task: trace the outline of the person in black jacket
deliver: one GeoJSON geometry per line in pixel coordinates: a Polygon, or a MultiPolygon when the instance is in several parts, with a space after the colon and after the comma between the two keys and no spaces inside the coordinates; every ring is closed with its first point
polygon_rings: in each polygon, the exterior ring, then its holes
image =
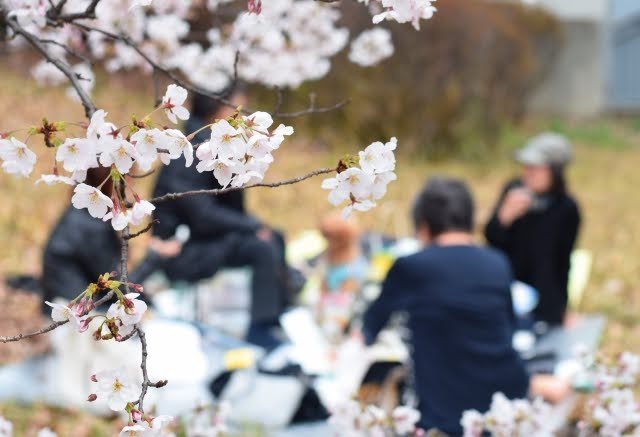
{"type": "Polygon", "coordinates": [[[485,229],[485,235],[490,245],[501,250],[508,256],[516,279],[537,288],[540,299],[533,315],[536,320],[552,325],[558,325],[564,322],[568,300],[568,281],[571,254],[578,234],[580,223],[580,213],[577,203],[567,191],[564,176],[564,169],[571,159],[571,145],[563,136],[552,133],[543,133],[531,139],[524,148],[517,152],[516,160],[523,165],[522,177],[508,183],[503,190],[494,212],[485,229]]]}
{"type": "Polygon", "coordinates": [[[413,217],[419,239],[426,246],[416,254],[398,259],[389,272],[379,297],[367,310],[364,317],[363,332],[367,344],[372,344],[393,314],[401,310],[408,315],[415,386],[421,418],[419,424],[425,430],[435,428],[452,436],[462,435],[461,418],[465,410],[473,409],[483,412],[489,409],[493,393],[501,392],[511,399],[525,398],[529,392],[557,402],[569,393],[568,383],[542,374],[529,378],[522,360],[511,344],[516,325],[510,289],[512,275],[508,260],[500,251],[475,245],[472,234],[474,208],[472,197],[463,181],[446,178],[433,178],[427,183],[414,204],[413,217]]]}
{"type": "MultiPolygon", "coordinates": [[[[177,258],[166,264],[163,268],[170,280],[192,282],[211,277],[222,267],[250,266],[252,270],[251,297],[251,321],[247,340],[266,347],[276,346],[277,342],[271,331],[278,323],[278,318],[288,302],[288,293],[285,280],[286,272],[284,253],[284,241],[281,235],[263,224],[255,217],[247,213],[244,203],[244,192],[240,190],[216,196],[210,195],[193,196],[158,204],[153,217],[160,222],[153,228],[154,235],[164,239],[172,238],[179,225],[187,225],[190,231],[190,237],[177,258]]],[[[170,193],[177,193],[192,190],[222,188],[211,172],[198,173],[195,164],[187,168],[183,157],[162,168],[154,190],[154,197],[170,193]]],[[[186,132],[191,133],[214,120],[228,117],[234,110],[204,96],[194,95],[190,119],[186,126],[186,132]]],[[[194,146],[209,139],[210,130],[205,129],[193,139],[194,146]]],[[[233,97],[233,103],[242,104],[242,94],[238,92],[233,97]]]]}
{"type": "MultiPolygon", "coordinates": [[[[70,204],[64,212],[51,233],[43,253],[43,267],[40,282],[45,301],[52,301],[57,298],[71,300],[83,292],[90,283],[95,283],[100,275],[108,272],[119,271],[120,253],[121,248],[119,236],[113,229],[111,223],[92,217],[86,209],[77,209],[70,204]]],[[[174,242],[165,242],[154,238],[151,242],[147,262],[155,265],[164,258],[169,258],[176,255],[181,248],[174,242]]],[[[101,167],[88,170],[86,184],[98,187],[109,174],[109,169],[101,167]]],[[[141,283],[151,271],[146,268],[137,268],[128,276],[131,283],[141,283]]],[[[100,188],[106,196],[111,196],[112,184],[108,182],[100,188]]]]}

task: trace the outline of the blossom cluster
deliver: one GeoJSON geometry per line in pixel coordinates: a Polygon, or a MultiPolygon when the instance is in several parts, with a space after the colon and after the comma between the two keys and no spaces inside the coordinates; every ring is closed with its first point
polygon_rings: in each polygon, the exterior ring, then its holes
{"type": "Polygon", "coordinates": [[[364,405],[354,400],[350,400],[334,410],[329,420],[332,427],[336,429],[340,436],[349,437],[382,437],[390,435],[405,436],[414,436],[423,435],[423,431],[415,426],[420,419],[420,413],[415,409],[405,406],[396,407],[390,414],[375,405],[364,405]]]}
{"type": "MultiPolygon", "coordinates": [[[[0,437],[13,437],[13,424],[8,420],[1,416],[0,417],[0,437]]],[[[57,434],[49,428],[41,428],[36,435],[36,437],[57,437],[57,434]]]]}
{"type": "MultiPolygon", "coordinates": [[[[69,303],[44,302],[53,309],[51,315],[54,322],[68,322],[81,333],[87,331],[91,323],[97,319],[102,320],[93,334],[96,340],[106,340],[114,338],[118,340],[131,334],[136,326],[141,320],[147,309],[146,303],[137,299],[140,295],[139,293],[130,293],[124,294],[119,290],[123,283],[111,278],[112,273],[106,273],[99,277],[97,282],[90,284],[82,293],[69,303]],[[116,295],[117,299],[109,308],[105,315],[100,315],[91,314],[95,307],[95,300],[97,295],[110,291],[116,295]]],[[[141,292],[143,288],[137,284],[125,284],[141,292]]]]}
{"type": "MultiPolygon", "coordinates": [[[[377,24],[385,20],[392,20],[401,23],[411,23],[416,30],[420,30],[420,24],[421,20],[427,20],[432,18],[437,9],[433,6],[434,0],[375,0],[377,4],[371,8],[376,11],[382,7],[382,11],[375,14],[372,21],[377,24]]],[[[364,0],[367,4],[368,0],[364,0]]]]}
{"type": "Polygon", "coordinates": [[[361,66],[366,67],[375,65],[392,55],[394,51],[394,47],[392,42],[390,30],[382,28],[375,28],[363,32],[356,38],[352,41],[350,51],[348,56],[350,61],[361,66]]]}
{"type": "Polygon", "coordinates": [[[339,168],[335,177],[324,180],[321,187],[330,191],[328,198],[329,202],[336,206],[347,203],[343,211],[344,216],[350,215],[353,210],[366,211],[376,206],[375,202],[383,197],[386,193],[388,184],[397,179],[395,172],[396,161],[394,152],[397,146],[397,139],[393,136],[387,143],[377,142],[372,143],[359,153],[358,166],[349,162],[340,162],[343,168],[339,168]]]}
{"type": "Polygon", "coordinates": [[[594,374],[596,393],[587,403],[586,412],[582,420],[578,423],[579,435],[583,437],[600,436],[631,436],[640,435],[640,405],[635,393],[640,373],[640,356],[623,351],[612,363],[594,362],[594,374]]]}
{"type": "MultiPolygon", "coordinates": [[[[229,86],[236,76],[243,80],[272,87],[295,88],[306,81],[319,79],[327,74],[331,65],[330,59],[349,43],[349,30],[338,25],[342,14],[336,5],[312,0],[271,0],[267,2],[248,0],[246,12],[237,13],[230,22],[208,29],[206,39],[193,37],[191,20],[202,11],[202,0],[100,0],[95,10],[95,19],[80,19],[78,23],[100,30],[95,32],[69,23],[59,27],[49,26],[47,14],[51,4],[40,0],[0,0],[5,6],[9,18],[16,19],[21,26],[46,42],[48,52],[55,58],[70,65],[73,71],[81,77],[80,85],[88,92],[94,87],[95,78],[88,61],[100,60],[109,71],[140,69],[147,72],[153,71],[146,57],[164,69],[182,72],[192,84],[212,92],[218,92],[229,86]],[[113,40],[109,35],[123,35],[127,38],[113,40]],[[81,55],[72,56],[67,48],[81,55]]],[[[377,6],[373,21],[393,20],[403,23],[410,22],[418,29],[421,20],[429,19],[435,11],[430,0],[375,0],[377,6]]],[[[349,58],[358,65],[369,66],[376,64],[394,53],[389,31],[366,31],[353,40],[349,58]]],[[[44,60],[32,68],[32,74],[40,84],[49,86],[67,83],[67,77],[52,64],[44,60]]],[[[64,15],[81,14],[91,5],[91,0],[67,0],[60,11],[64,15]]],[[[218,13],[220,8],[234,0],[207,0],[206,7],[213,13],[218,13]]]]}
{"type": "Polygon", "coordinates": [[[203,405],[198,407],[191,416],[186,419],[185,433],[187,437],[220,437],[227,434],[229,430],[227,423],[231,410],[231,406],[227,401],[222,401],[213,406],[209,406],[203,405]]]}
{"type": "Polygon", "coordinates": [[[293,128],[281,124],[270,133],[269,129],[273,123],[272,117],[267,112],[257,112],[247,116],[237,115],[229,120],[219,120],[211,125],[211,135],[209,140],[199,145],[196,154],[200,162],[196,165],[199,172],[211,171],[222,187],[232,186],[241,187],[245,185],[262,181],[265,173],[274,159],[272,152],[279,148],[285,137],[293,134],[293,128]]]}
{"type": "Polygon", "coordinates": [[[553,435],[552,430],[548,429],[548,416],[552,407],[539,398],[532,401],[521,399],[511,400],[501,393],[496,393],[493,397],[489,411],[483,414],[475,410],[464,411],[461,422],[465,437],[479,437],[488,434],[495,436],[530,437],[541,437],[553,435]]]}
{"type": "MultiPolygon", "coordinates": [[[[144,224],[155,210],[155,205],[137,195],[128,176],[135,168],[146,173],[160,160],[163,165],[182,157],[187,167],[193,164],[195,147],[190,141],[195,133],[187,136],[177,129],[155,127],[150,115],[122,128],[106,120],[108,114],[103,110],[98,110],[93,115],[83,137],[62,137],[68,127],[66,123],[50,123],[45,120],[43,127],[30,129],[30,134],[43,134],[47,145],[55,149],[56,164],[53,174],[42,175],[38,180],[49,185],[59,183],[75,185],[72,203],[78,209],[87,209],[91,216],[110,222],[115,230],[121,231],[129,225],[138,226],[144,224]],[[98,187],[85,183],[87,172],[98,167],[109,169],[108,174],[98,187]],[[110,181],[115,185],[110,196],[103,193],[101,187],[110,181]]],[[[230,185],[237,187],[261,181],[274,158],[272,154],[293,131],[292,127],[281,124],[271,131],[273,120],[267,112],[258,112],[245,116],[238,113],[226,120],[219,120],[198,130],[210,129],[210,139],[198,147],[198,172],[211,171],[223,187],[230,185]]],[[[36,154],[24,143],[13,137],[0,139],[0,155],[4,172],[26,177],[31,174],[36,163],[36,154]]],[[[154,111],[164,111],[168,119],[175,123],[189,118],[189,112],[184,106],[188,91],[176,85],[169,85],[161,103],[154,111]]]]}
{"type": "Polygon", "coordinates": [[[174,420],[172,416],[162,415],[154,417],[144,414],[139,410],[135,408],[135,402],[138,398],[140,391],[140,385],[127,369],[122,368],[111,370],[103,370],[91,376],[91,381],[96,384],[96,392],[90,395],[88,400],[92,402],[99,398],[105,400],[111,410],[116,412],[125,411],[130,419],[127,424],[118,435],[122,437],[172,437],[176,436],[169,429],[174,420]]]}

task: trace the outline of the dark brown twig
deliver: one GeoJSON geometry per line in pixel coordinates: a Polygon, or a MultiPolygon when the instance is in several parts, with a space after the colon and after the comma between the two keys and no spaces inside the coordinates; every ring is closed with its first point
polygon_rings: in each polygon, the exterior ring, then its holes
{"type": "Polygon", "coordinates": [[[272,183],[258,183],[240,187],[233,187],[214,189],[195,190],[179,193],[171,193],[151,199],[150,202],[154,204],[161,203],[167,201],[174,200],[189,196],[198,195],[218,195],[231,192],[253,188],[262,187],[274,188],[282,186],[295,184],[316,176],[335,172],[336,168],[322,168],[301,176],[272,183]]]}
{"type": "Polygon", "coordinates": [[[146,227],[139,231],[133,234],[127,235],[129,236],[124,237],[126,240],[130,240],[142,235],[147,232],[151,230],[154,225],[160,223],[159,220],[152,220],[146,227]]]}
{"type": "Polygon", "coordinates": [[[7,24],[15,33],[25,38],[41,55],[44,58],[55,66],[68,78],[79,97],[85,110],[86,117],[90,118],[97,109],[87,93],[80,84],[78,75],[72,70],[70,66],[63,62],[59,59],[52,56],[40,40],[34,35],[27,31],[14,19],[8,19],[7,24]]]}
{"type": "MultiPolygon", "coordinates": [[[[67,321],[55,322],[36,331],[30,333],[24,334],[18,334],[14,336],[10,336],[0,337],[0,343],[6,343],[20,341],[26,339],[35,337],[52,331],[63,325],[67,324],[69,320],[65,320],[67,321]]],[[[108,302],[114,296],[114,292],[110,291],[103,297],[97,301],[96,301],[94,306],[98,307],[104,303],[108,302]]],[[[86,311],[83,316],[89,313],[89,311],[86,311]]]]}

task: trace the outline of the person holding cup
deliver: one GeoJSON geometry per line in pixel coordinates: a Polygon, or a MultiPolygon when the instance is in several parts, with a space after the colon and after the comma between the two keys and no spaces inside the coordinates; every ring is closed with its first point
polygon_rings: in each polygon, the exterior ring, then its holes
{"type": "Polygon", "coordinates": [[[551,326],[563,324],[567,309],[570,260],[580,226],[580,210],[574,198],[568,193],[564,172],[572,157],[572,146],[564,136],[554,133],[543,133],[530,139],[524,147],[516,152],[515,159],[523,167],[520,178],[510,182],[504,188],[485,230],[485,236],[489,244],[505,253],[509,259],[516,280],[529,284],[538,291],[540,300],[533,313],[535,320],[545,322],[551,326]]]}

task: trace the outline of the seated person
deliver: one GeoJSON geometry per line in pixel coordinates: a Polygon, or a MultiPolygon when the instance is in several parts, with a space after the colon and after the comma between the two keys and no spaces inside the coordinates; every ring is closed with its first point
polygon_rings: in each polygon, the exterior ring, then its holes
{"type": "MultiPolygon", "coordinates": [[[[279,343],[272,332],[278,324],[278,318],[289,302],[287,274],[284,255],[284,239],[247,212],[244,205],[244,192],[240,190],[216,196],[212,195],[192,196],[158,204],[153,217],[160,221],[153,229],[154,235],[162,239],[168,239],[175,235],[178,226],[187,225],[190,231],[190,239],[185,243],[179,256],[164,264],[162,269],[171,281],[193,282],[212,277],[220,268],[249,266],[252,270],[250,324],[247,340],[270,349],[279,343]]],[[[192,190],[222,188],[211,172],[198,173],[195,164],[186,168],[184,157],[162,168],[158,177],[154,191],[154,197],[170,193],[178,193],[192,190]]],[[[194,95],[190,117],[185,130],[190,134],[215,119],[220,119],[233,115],[234,109],[201,95],[194,95]]],[[[193,140],[194,145],[207,141],[210,135],[210,129],[203,129],[193,140]]],[[[239,106],[244,102],[244,96],[237,91],[230,99],[239,106]]]]}
{"type": "Polygon", "coordinates": [[[512,276],[508,261],[500,252],[474,245],[472,234],[474,208],[471,196],[464,182],[445,178],[435,178],[429,181],[416,200],[413,211],[413,218],[418,237],[425,247],[420,252],[396,261],[385,280],[381,294],[365,313],[363,331],[367,343],[371,344],[395,311],[407,312],[411,337],[416,389],[421,415],[420,426],[425,429],[436,428],[450,435],[461,435],[460,418],[467,409],[488,410],[493,392],[501,392],[510,398],[525,398],[528,394],[541,395],[552,401],[558,400],[568,393],[568,384],[545,377],[529,377],[520,358],[512,346],[514,319],[510,289],[512,276]]]}
{"type": "Polygon", "coordinates": [[[354,301],[366,278],[368,270],[368,263],[362,252],[360,244],[360,229],[353,219],[346,220],[339,214],[330,214],[322,218],[319,228],[327,243],[327,248],[321,259],[320,267],[322,278],[320,286],[320,294],[317,307],[318,318],[323,329],[330,338],[339,338],[347,327],[352,313],[354,301]]]}
{"type": "MultiPolygon", "coordinates": [[[[95,283],[101,274],[120,270],[120,239],[110,223],[91,217],[87,209],[78,209],[69,205],[52,231],[44,250],[41,283],[44,301],[52,301],[58,297],[70,301],[83,292],[90,283],[95,283]]],[[[180,246],[174,242],[152,239],[146,263],[153,263],[152,259],[175,256],[180,251],[180,246]]],[[[108,177],[110,169],[101,167],[92,169],[87,172],[86,184],[97,187],[108,177]]],[[[145,267],[130,273],[129,280],[133,283],[141,283],[149,272],[145,267]]],[[[100,188],[105,195],[111,196],[112,185],[110,180],[100,188]]],[[[50,311],[50,307],[45,307],[46,312],[50,311]]]]}

